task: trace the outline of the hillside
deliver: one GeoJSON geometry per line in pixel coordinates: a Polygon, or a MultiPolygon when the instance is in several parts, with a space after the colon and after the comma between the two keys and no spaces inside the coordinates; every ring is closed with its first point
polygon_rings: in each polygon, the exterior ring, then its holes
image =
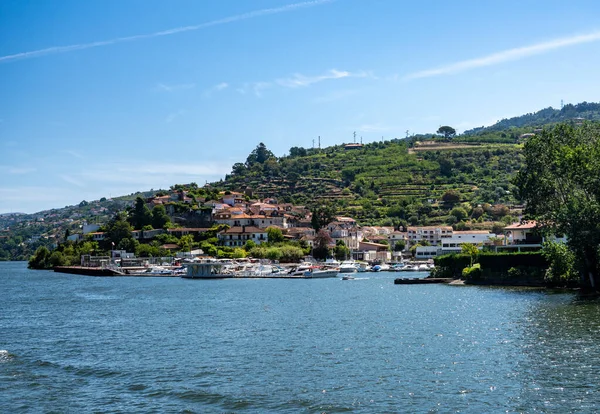
{"type": "Polygon", "coordinates": [[[465,131],[463,135],[467,136],[476,135],[483,135],[487,133],[500,132],[509,133],[517,129],[526,129],[539,128],[561,122],[578,122],[582,120],[596,121],[600,121],[600,103],[591,103],[583,102],[575,105],[571,104],[566,104],[560,109],[555,109],[550,107],[531,113],[507,119],[503,119],[488,127],[480,127],[465,131]]]}
{"type": "MultiPolygon", "coordinates": [[[[245,164],[236,164],[231,173],[222,181],[211,185],[227,190],[244,192],[256,198],[273,197],[282,202],[305,205],[312,208],[323,205],[331,206],[340,213],[354,217],[364,224],[376,224],[391,225],[403,222],[414,224],[426,224],[453,223],[449,212],[458,202],[474,206],[481,204],[516,203],[514,188],[510,182],[514,172],[518,170],[521,164],[520,146],[516,144],[488,144],[455,146],[447,149],[439,146],[426,146],[422,141],[394,140],[367,144],[359,148],[349,149],[339,146],[317,149],[291,148],[289,156],[278,158],[271,155],[261,162],[249,158],[245,164]]],[[[261,144],[255,151],[268,151],[266,147],[261,149],[261,144]]]]}
{"type": "MultiPolygon", "coordinates": [[[[233,164],[231,173],[219,181],[200,187],[193,183],[172,185],[171,191],[186,191],[192,203],[173,203],[171,222],[175,225],[201,227],[210,223],[211,204],[225,191],[242,192],[250,199],[276,198],[278,202],[304,206],[314,211],[319,209],[355,218],[361,225],[385,225],[399,228],[409,225],[452,225],[457,229],[489,229],[498,232],[502,226],[518,219],[522,208],[511,179],[524,163],[521,153],[523,134],[534,133],[535,129],[566,119],[579,123],[578,118],[600,119],[599,104],[582,103],[577,105],[566,105],[561,111],[550,108],[500,122],[490,127],[473,130],[448,140],[434,134],[425,134],[408,138],[367,144],[341,145],[324,148],[291,147],[287,156],[275,157],[262,142],[243,162],[233,164]]],[[[109,199],[83,201],[78,205],[31,214],[9,214],[0,216],[0,260],[25,260],[40,246],[52,247],[64,240],[66,235],[79,231],[84,222],[104,225],[118,212],[132,206],[137,196],[144,198],[169,191],[159,190],[109,199]]]]}

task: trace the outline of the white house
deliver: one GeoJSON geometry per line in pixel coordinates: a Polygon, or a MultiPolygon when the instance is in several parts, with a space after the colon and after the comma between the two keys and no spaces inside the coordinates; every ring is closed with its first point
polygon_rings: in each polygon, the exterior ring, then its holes
{"type": "Polygon", "coordinates": [[[448,238],[452,236],[453,231],[452,227],[448,226],[426,226],[424,227],[408,227],[407,238],[410,244],[415,244],[420,241],[426,241],[433,245],[438,245],[443,239],[448,238]]]}
{"type": "Polygon", "coordinates": [[[218,234],[218,238],[223,245],[232,247],[239,246],[244,246],[247,241],[251,240],[257,244],[268,241],[268,237],[267,230],[252,226],[243,226],[239,227],[232,227],[219,233],[218,234]]]}

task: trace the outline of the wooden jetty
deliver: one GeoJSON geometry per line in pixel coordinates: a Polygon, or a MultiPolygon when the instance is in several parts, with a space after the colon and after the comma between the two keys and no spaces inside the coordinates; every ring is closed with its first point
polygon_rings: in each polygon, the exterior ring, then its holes
{"type": "Polygon", "coordinates": [[[394,280],[394,284],[449,284],[454,279],[450,278],[398,278],[394,280]]]}

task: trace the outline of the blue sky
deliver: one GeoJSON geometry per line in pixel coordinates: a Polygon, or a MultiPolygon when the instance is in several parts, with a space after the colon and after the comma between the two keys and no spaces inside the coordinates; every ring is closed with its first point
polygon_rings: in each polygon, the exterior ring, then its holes
{"type": "Polygon", "coordinates": [[[564,103],[600,102],[598,75],[600,64],[600,4],[596,1],[454,1],[344,0],[296,2],[286,0],[172,1],[142,0],[108,1],[37,1],[3,0],[0,4],[0,213],[37,211],[154,188],[166,188],[173,184],[219,180],[263,141],[277,156],[285,155],[292,146],[311,147],[319,135],[323,147],[352,141],[353,130],[366,142],[434,131],[441,125],[451,125],[460,131],[509,117],[564,103]]]}

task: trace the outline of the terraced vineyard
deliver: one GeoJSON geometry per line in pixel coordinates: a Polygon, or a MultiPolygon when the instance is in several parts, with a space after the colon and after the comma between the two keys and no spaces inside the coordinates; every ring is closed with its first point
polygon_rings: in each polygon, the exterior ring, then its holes
{"type": "Polygon", "coordinates": [[[258,198],[274,197],[284,202],[290,202],[314,207],[325,204],[334,206],[339,212],[355,215],[366,223],[373,223],[392,218],[415,221],[421,223],[451,221],[448,217],[450,209],[461,203],[470,208],[479,204],[516,203],[511,179],[522,163],[521,146],[514,144],[488,144],[484,143],[449,145],[435,141],[417,143],[403,140],[395,140],[368,144],[359,149],[348,150],[341,146],[307,150],[300,156],[273,157],[263,163],[247,164],[234,170],[221,185],[227,190],[247,192],[258,198]],[[457,194],[458,199],[450,203],[443,201],[444,195],[450,192],[457,194]]]}

